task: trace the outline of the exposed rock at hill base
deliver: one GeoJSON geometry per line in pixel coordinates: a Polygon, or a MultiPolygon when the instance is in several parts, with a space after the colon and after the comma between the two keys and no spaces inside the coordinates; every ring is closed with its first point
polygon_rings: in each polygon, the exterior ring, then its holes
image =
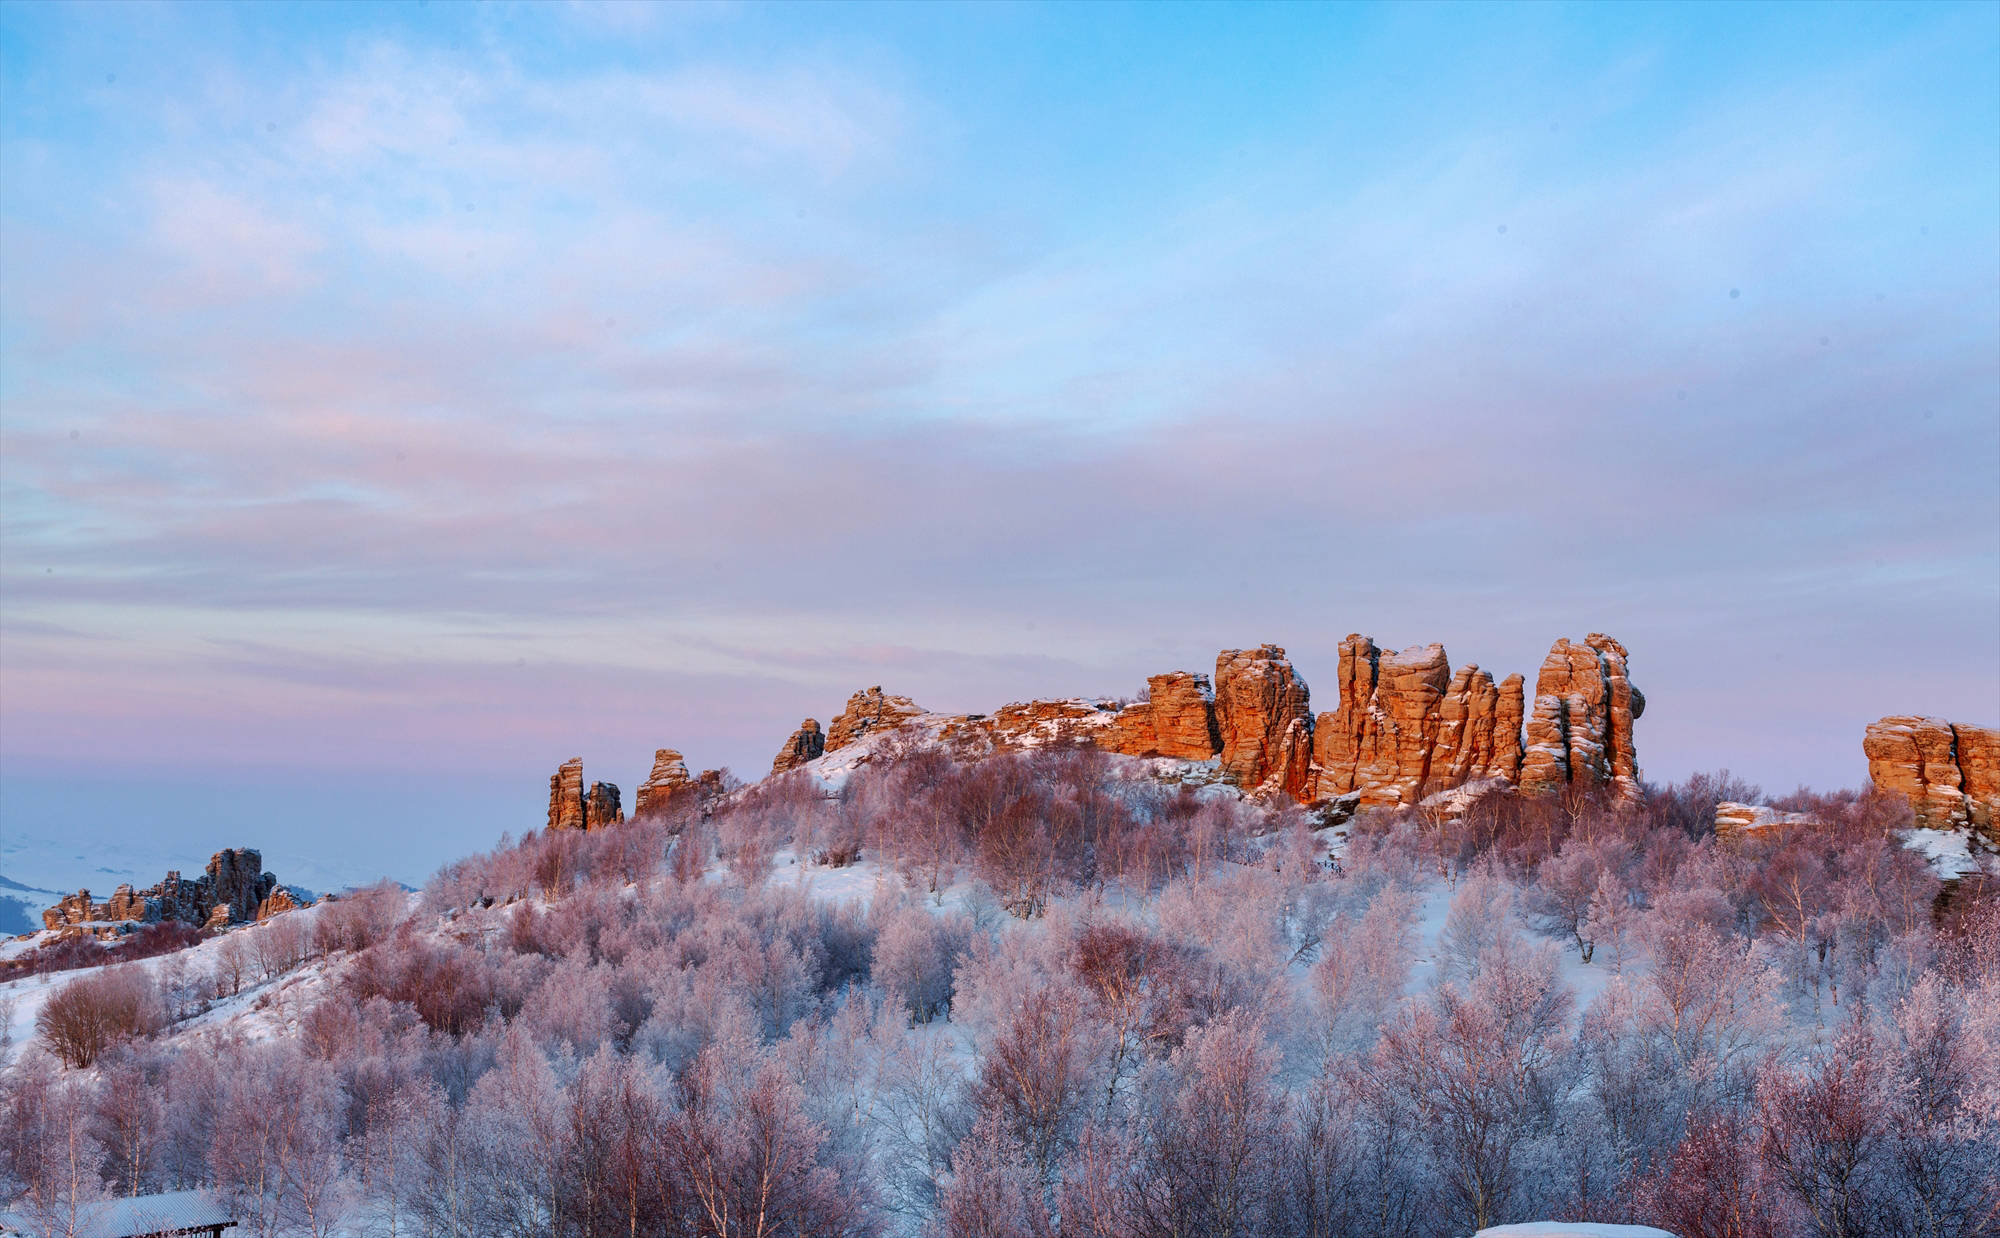
{"type": "Polygon", "coordinates": [[[1526,746],[1520,773],[1522,791],[1547,794],[1573,787],[1608,789],[1615,798],[1634,801],[1638,796],[1638,771],[1632,733],[1633,721],[1643,713],[1644,697],[1629,681],[1626,649],[1613,638],[1592,632],[1581,644],[1558,638],[1538,674],[1533,714],[1526,723],[1526,746]]]}
{"type": "Polygon", "coordinates": [[[1219,653],[1214,681],[1214,713],[1218,735],[1222,768],[1244,791],[1255,794],[1284,793],[1301,800],[1312,798],[1312,721],[1307,683],[1295,673],[1282,647],[1268,644],[1247,650],[1225,650],[1219,653]]]}
{"type": "Polygon", "coordinates": [[[1148,699],[1123,707],[1098,734],[1095,743],[1104,750],[1129,756],[1197,760],[1213,759],[1222,749],[1215,716],[1214,693],[1208,676],[1182,671],[1148,677],[1148,699]]]}
{"type": "Polygon", "coordinates": [[[826,736],[815,718],[805,718],[801,725],[788,739],[775,758],[771,770],[773,774],[783,773],[796,768],[822,755],[826,748],[826,736]]]}
{"type": "Polygon", "coordinates": [[[550,800],[547,829],[552,830],[583,829],[585,822],[583,771],[581,758],[573,758],[560,764],[558,772],[550,777],[550,800]]]}
{"type": "Polygon", "coordinates": [[[184,880],[178,870],[170,870],[160,884],[141,890],[122,883],[105,903],[94,903],[87,889],[65,897],[42,914],[46,929],[85,926],[108,938],[140,924],[171,920],[215,928],[264,918],[312,900],[308,891],[280,886],[275,875],[263,871],[260,851],[247,849],[226,849],[213,855],[202,878],[184,880]]]}
{"type": "Polygon", "coordinates": [[[620,790],[616,784],[598,781],[593,783],[585,798],[584,813],[584,826],[586,830],[596,830],[623,823],[625,818],[622,810],[620,790]]]}
{"type": "Polygon", "coordinates": [[[636,789],[633,816],[635,820],[654,816],[664,812],[669,802],[692,783],[682,753],[673,749],[658,749],[650,774],[636,789]]]}
{"type": "Polygon", "coordinates": [[[1767,806],[1721,800],[1716,807],[1715,828],[1718,841],[1732,845],[1754,836],[1768,836],[1796,827],[1818,824],[1809,813],[1786,812],[1767,806]]]}
{"type": "Polygon", "coordinates": [[[887,694],[878,685],[852,694],[841,714],[834,719],[825,737],[823,752],[836,751],[876,731],[894,728],[926,712],[906,696],[887,694]]]}
{"type": "Polygon", "coordinates": [[[1941,830],[1971,825],[2000,843],[2000,730],[1967,724],[1956,724],[1930,717],[1893,714],[1867,726],[1863,743],[1871,779],[1880,790],[1901,795],[1909,802],[1918,825],[1941,830]]]}

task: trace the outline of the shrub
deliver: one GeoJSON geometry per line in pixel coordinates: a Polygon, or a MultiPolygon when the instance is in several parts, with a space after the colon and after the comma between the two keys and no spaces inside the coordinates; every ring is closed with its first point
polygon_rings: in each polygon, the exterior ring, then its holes
{"type": "Polygon", "coordinates": [[[132,1037],[151,1034],[163,1021],[157,986],[143,968],[119,967],[74,980],[47,1000],[37,1018],[37,1030],[44,1043],[67,1067],[88,1068],[112,1045],[132,1037]]]}

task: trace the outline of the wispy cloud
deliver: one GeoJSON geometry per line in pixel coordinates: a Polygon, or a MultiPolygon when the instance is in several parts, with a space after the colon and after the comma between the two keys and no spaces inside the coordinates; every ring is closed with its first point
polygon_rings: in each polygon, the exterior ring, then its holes
{"type": "Polygon", "coordinates": [[[100,151],[60,125],[12,122],[44,145],[52,170],[0,205],[0,676],[6,753],[21,759],[76,760],[110,742],[167,762],[309,748],[328,763],[485,770],[592,743],[636,765],[650,742],[751,768],[804,713],[836,709],[864,681],[950,707],[1110,689],[1265,638],[1330,692],[1335,645],[1351,629],[1390,643],[1444,639],[1458,659],[1530,673],[1548,641],[1602,627],[1626,639],[1653,704],[1641,747],[1656,773],[1756,761],[1755,730],[1731,732],[1716,717],[1768,719],[1814,745],[1770,743],[1771,782],[1858,776],[1859,725],[1890,710],[1989,713],[2000,680],[2000,270],[1990,125],[1969,150],[1917,150],[1878,96],[1831,85],[1856,61],[1893,94],[1908,72],[1874,49],[1679,102],[1669,80],[1684,69],[1666,49],[1638,44],[1580,68],[1559,97],[1499,113],[1389,94],[1364,118],[1399,135],[1382,141],[1221,99],[1244,112],[1199,138],[1137,127],[1127,149],[1078,148],[1087,117],[1041,104],[1062,66],[962,89],[886,36],[871,58],[849,45],[775,36],[770,50],[726,17],[594,35],[591,14],[566,14],[593,51],[476,25],[461,40],[351,35],[280,74],[245,54],[226,92],[100,151]],[[1993,171],[1962,201],[1940,198],[1938,167],[1993,171]]]}

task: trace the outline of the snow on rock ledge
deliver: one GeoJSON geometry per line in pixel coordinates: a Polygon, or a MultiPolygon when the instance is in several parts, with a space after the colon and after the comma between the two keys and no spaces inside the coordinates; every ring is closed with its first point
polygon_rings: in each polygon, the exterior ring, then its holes
{"type": "Polygon", "coordinates": [[[1756,832],[1814,824],[1816,820],[1806,813],[1783,812],[1768,806],[1722,801],[1716,805],[1715,829],[1718,839],[1725,842],[1756,832]]]}

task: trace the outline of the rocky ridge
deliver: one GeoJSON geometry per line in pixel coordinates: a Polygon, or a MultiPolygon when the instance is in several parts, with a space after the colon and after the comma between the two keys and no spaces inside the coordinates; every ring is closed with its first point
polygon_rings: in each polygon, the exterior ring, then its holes
{"type": "MultiPolygon", "coordinates": [[[[876,758],[883,736],[906,735],[910,744],[941,746],[963,758],[1073,744],[1160,763],[1154,775],[1186,785],[1226,784],[1255,799],[1286,798],[1343,816],[1357,808],[1423,804],[1448,813],[1464,810],[1478,796],[1515,788],[1543,794],[1573,788],[1636,799],[1639,773],[1632,725],[1644,710],[1644,697],[1630,682],[1627,650],[1612,638],[1594,632],[1581,641],[1556,640],[1538,675],[1533,716],[1527,716],[1522,675],[1498,680],[1474,663],[1453,670],[1442,644],[1383,651],[1370,637],[1353,633],[1341,642],[1337,707],[1314,716],[1308,686],[1280,645],[1221,650],[1212,676],[1179,670],[1150,676],[1146,698],[1132,702],[1080,697],[1013,702],[988,713],[940,714],[876,685],[854,693],[825,729],[809,717],[784,741],[772,763],[773,776],[803,769],[843,770],[876,758]]],[[[594,829],[620,820],[616,786],[599,782],[586,793],[581,760],[571,759],[550,778],[549,829],[594,829]]],[[[635,799],[633,818],[655,816],[692,787],[707,801],[723,791],[718,770],[691,779],[680,752],[661,748],[635,799]]]]}
{"type": "Polygon", "coordinates": [[[225,849],[212,856],[203,875],[190,880],[171,870],[159,884],[137,891],[128,883],[119,885],[107,901],[94,902],[87,888],[65,897],[41,914],[46,929],[84,928],[109,939],[139,924],[174,920],[204,928],[221,928],[233,924],[263,920],[313,901],[311,893],[280,884],[274,875],[262,870],[261,853],[255,849],[225,849]]]}
{"type": "MultiPolygon", "coordinates": [[[[871,736],[904,729],[915,742],[935,742],[966,756],[1068,743],[1084,743],[1116,755],[1214,764],[1214,777],[1256,797],[1364,807],[1431,803],[1443,792],[1523,786],[1545,792],[1573,786],[1636,798],[1639,775],[1631,723],[1643,710],[1644,698],[1630,683],[1623,645],[1600,634],[1555,643],[1538,679],[1536,738],[1544,744],[1529,784],[1524,735],[1524,679],[1517,674],[1498,681],[1475,664],[1453,670],[1441,644],[1413,646],[1398,653],[1379,649],[1370,638],[1354,633],[1341,643],[1338,708],[1313,716],[1308,686],[1279,645],[1223,650],[1212,678],[1185,670],[1151,676],[1146,698],[1131,704],[1084,697],[1011,703],[988,714],[939,715],[876,686],[856,693],[829,730],[822,753],[831,755],[871,736]]],[[[813,760],[793,760],[801,733],[794,733],[773,767],[800,768],[813,760]]]]}

